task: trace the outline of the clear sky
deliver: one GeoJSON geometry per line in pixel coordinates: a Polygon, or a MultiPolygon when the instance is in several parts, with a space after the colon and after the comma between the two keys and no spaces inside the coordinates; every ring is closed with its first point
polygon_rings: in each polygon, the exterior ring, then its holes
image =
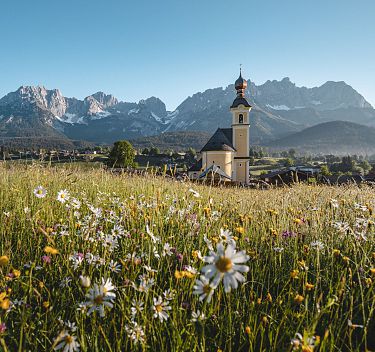
{"type": "Polygon", "coordinates": [[[326,80],[345,81],[361,93],[370,103],[375,104],[375,0],[123,0],[2,0],[0,6],[0,97],[22,85],[43,85],[47,88],[59,88],[65,96],[81,98],[100,90],[126,101],[135,101],[152,96],[160,97],[171,111],[188,96],[205,89],[228,85],[237,78],[239,63],[243,64],[243,74],[257,84],[287,76],[298,85],[310,87],[323,84],[326,80]]]}

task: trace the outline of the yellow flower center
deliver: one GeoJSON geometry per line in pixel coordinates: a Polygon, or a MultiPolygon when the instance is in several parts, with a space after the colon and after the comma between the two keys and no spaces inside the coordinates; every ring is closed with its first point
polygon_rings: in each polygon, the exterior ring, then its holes
{"type": "Polygon", "coordinates": [[[66,345],[67,344],[71,344],[73,341],[73,337],[69,335],[68,334],[65,338],[66,345]]]}
{"type": "Polygon", "coordinates": [[[101,295],[99,295],[95,297],[94,302],[97,304],[102,304],[103,302],[103,296],[101,295]]]}
{"type": "Polygon", "coordinates": [[[163,309],[162,305],[160,304],[159,304],[155,306],[155,308],[158,313],[162,311],[163,309]]]}
{"type": "Polygon", "coordinates": [[[204,286],[203,287],[203,292],[206,294],[210,293],[211,289],[210,285],[206,285],[204,286]]]}
{"type": "Polygon", "coordinates": [[[223,256],[224,257],[220,257],[216,264],[215,263],[217,269],[222,273],[228,272],[233,266],[233,264],[231,260],[230,259],[223,256]]]}
{"type": "Polygon", "coordinates": [[[41,189],[40,189],[36,192],[40,195],[43,193],[41,189]]]}

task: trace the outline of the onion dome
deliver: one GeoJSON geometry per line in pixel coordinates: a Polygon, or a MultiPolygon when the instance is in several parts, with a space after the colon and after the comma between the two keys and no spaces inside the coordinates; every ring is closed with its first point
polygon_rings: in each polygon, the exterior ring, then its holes
{"type": "Polygon", "coordinates": [[[237,96],[232,105],[231,108],[235,108],[239,106],[239,105],[243,105],[246,107],[251,107],[251,106],[248,102],[245,97],[245,91],[247,87],[247,83],[246,78],[245,80],[242,76],[241,68],[240,70],[240,74],[239,78],[235,81],[235,88],[237,92],[237,96]]]}
{"type": "Polygon", "coordinates": [[[240,70],[240,74],[239,78],[235,81],[235,88],[237,91],[238,92],[239,90],[243,90],[244,91],[247,87],[247,81],[242,77],[241,68],[240,70]]]}

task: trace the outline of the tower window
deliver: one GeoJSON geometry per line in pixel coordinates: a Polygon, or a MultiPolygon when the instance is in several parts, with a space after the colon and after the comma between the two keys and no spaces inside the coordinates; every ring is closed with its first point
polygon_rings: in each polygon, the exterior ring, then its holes
{"type": "Polygon", "coordinates": [[[242,165],[240,162],[239,166],[241,167],[242,165]]]}
{"type": "Polygon", "coordinates": [[[239,114],[239,123],[242,124],[243,124],[243,114],[239,114]]]}

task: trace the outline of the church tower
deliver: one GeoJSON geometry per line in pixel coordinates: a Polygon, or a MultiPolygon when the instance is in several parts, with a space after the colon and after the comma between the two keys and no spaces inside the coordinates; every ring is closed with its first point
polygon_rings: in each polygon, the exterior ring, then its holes
{"type": "Polygon", "coordinates": [[[237,92],[237,96],[230,108],[232,115],[232,142],[236,151],[233,162],[233,180],[245,184],[249,183],[249,126],[250,128],[249,119],[249,115],[251,108],[251,106],[245,98],[245,91],[247,87],[247,81],[242,77],[241,68],[240,70],[240,75],[235,84],[235,88],[237,92]]]}

